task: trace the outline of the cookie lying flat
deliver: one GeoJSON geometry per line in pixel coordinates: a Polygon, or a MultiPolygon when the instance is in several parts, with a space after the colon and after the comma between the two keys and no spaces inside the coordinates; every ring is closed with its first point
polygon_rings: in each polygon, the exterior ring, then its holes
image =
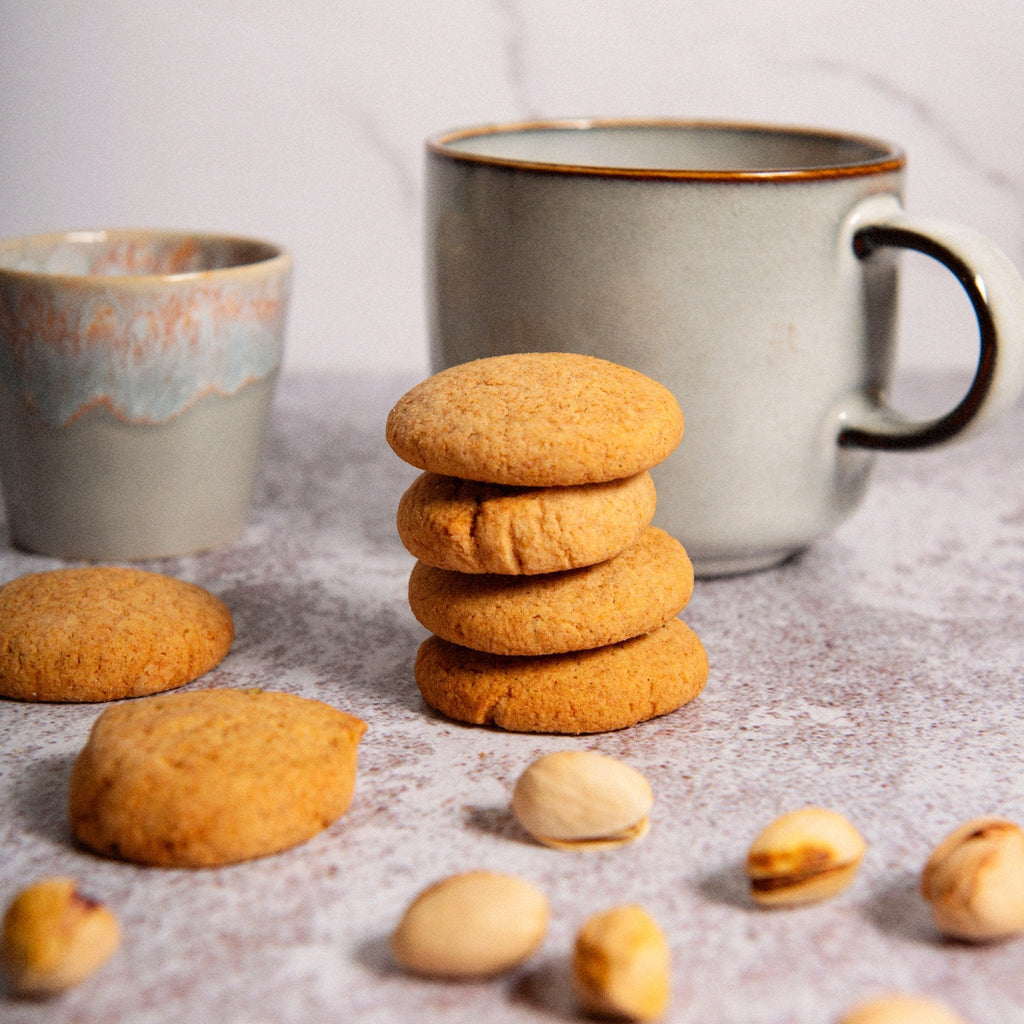
{"type": "Polygon", "coordinates": [[[408,551],[430,566],[464,573],[535,574],[577,568],[606,560],[633,544],[654,516],[656,501],[655,486],[648,471],[624,479],[575,487],[522,488],[474,482],[424,472],[400,499],[397,517],[398,534],[408,551]]]}
{"type": "Polygon", "coordinates": [[[68,813],[74,834],[82,844],[101,854],[150,865],[205,868],[273,854],[308,840],[342,815],[350,805],[355,783],[358,744],[366,728],[363,721],[318,701],[284,693],[216,689],[165,695],[110,707],[98,717],[71,773],[68,813]]]}
{"type": "Polygon", "coordinates": [[[505,657],[473,651],[432,636],[420,646],[415,665],[415,680],[426,703],[451,719],[471,724],[492,725],[511,731],[580,734],[620,729],[671,712],[695,698],[704,688],[708,674],[708,658],[697,636],[680,619],[673,619],[654,632],[606,647],[583,652],[539,657],[505,657]]]}
{"type": "Polygon", "coordinates": [[[85,567],[53,570],[24,576],[0,586],[0,696],[24,700],[60,702],[93,702],[146,695],[178,687],[204,674],[222,660],[233,643],[234,629],[230,611],[219,599],[196,585],[153,572],[115,567],[85,567]]]}
{"type": "Polygon", "coordinates": [[[486,358],[454,366],[416,385],[390,410],[385,437],[398,456],[415,467],[442,475],[517,486],[557,486],[600,482],[632,476],[659,463],[678,445],[683,433],[683,415],[676,400],[664,386],[633,370],[592,356],[561,353],[524,353],[486,358]]]}
{"type": "Polygon", "coordinates": [[[439,569],[417,562],[411,573],[408,588],[409,604],[417,620],[432,633],[461,646],[503,655],[541,655],[583,650],[613,643],[649,632],[679,614],[692,596],[693,567],[681,543],[656,527],[646,527],[637,543],[613,558],[585,568],[535,576],[471,575],[439,569]]]}

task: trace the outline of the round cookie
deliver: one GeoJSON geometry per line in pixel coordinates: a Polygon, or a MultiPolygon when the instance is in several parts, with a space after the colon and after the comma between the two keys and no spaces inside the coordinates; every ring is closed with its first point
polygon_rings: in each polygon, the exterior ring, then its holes
{"type": "Polygon", "coordinates": [[[414,616],[428,631],[461,646],[502,655],[545,655],[604,646],[651,631],[677,615],[687,605],[693,590],[693,567],[682,545],[662,530],[648,526],[635,544],[609,560],[584,568],[536,576],[472,575],[434,568],[418,561],[411,572],[408,588],[409,603],[414,616]]]}
{"type": "Polygon", "coordinates": [[[632,476],[661,462],[678,445],[683,433],[683,415],[676,400],[665,387],[637,371],[592,356],[546,352],[496,356],[460,364],[432,376],[407,392],[390,411],[386,426],[386,439],[401,459],[425,471],[467,479],[518,486],[558,486],[600,482],[632,476]]]}
{"type": "Polygon", "coordinates": [[[606,560],[633,544],[654,516],[657,495],[650,474],[645,471],[625,479],[573,487],[519,488],[424,473],[407,489],[398,506],[397,525],[400,538],[408,551],[426,564],[439,568],[471,574],[489,573],[530,575],[576,568],[606,560]]]}
{"type": "Polygon", "coordinates": [[[507,657],[473,651],[432,636],[420,646],[415,665],[415,680],[426,703],[451,719],[471,724],[492,725],[509,731],[578,734],[620,729],[672,711],[694,699],[704,688],[708,674],[708,659],[699,638],[680,619],[673,619],[653,632],[613,645],[583,652],[537,657],[507,657]]]}
{"type": "Polygon", "coordinates": [[[358,745],[366,727],[363,721],[321,702],[286,693],[213,689],[166,695],[114,706],[101,713],[73,767],[69,793],[69,817],[74,834],[83,845],[102,854],[152,866],[203,867],[232,863],[271,854],[306,841],[346,812],[354,791],[358,745]]]}
{"type": "Polygon", "coordinates": [[[221,601],[201,587],[162,574],[127,568],[95,566],[52,570],[23,576],[0,586],[0,696],[24,700],[58,702],[93,702],[146,695],[182,686],[216,666],[229,651],[235,635],[231,613],[221,601]]]}

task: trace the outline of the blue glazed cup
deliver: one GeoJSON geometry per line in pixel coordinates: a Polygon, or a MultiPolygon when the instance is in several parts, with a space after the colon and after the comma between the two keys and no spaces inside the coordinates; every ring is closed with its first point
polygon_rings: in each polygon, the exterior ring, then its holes
{"type": "Polygon", "coordinates": [[[131,560],[167,557],[205,549],[234,540],[247,523],[261,448],[282,356],[292,268],[291,255],[280,246],[257,240],[210,234],[144,230],[116,230],[43,235],[0,241],[0,478],[11,543],[38,553],[88,560],[131,560]]]}

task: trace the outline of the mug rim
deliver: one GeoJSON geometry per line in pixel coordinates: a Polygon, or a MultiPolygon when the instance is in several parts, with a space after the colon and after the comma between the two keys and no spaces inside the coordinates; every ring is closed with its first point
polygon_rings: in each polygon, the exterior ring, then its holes
{"type": "Polygon", "coordinates": [[[906,162],[905,152],[898,146],[871,136],[839,130],[758,122],[664,118],[625,118],[565,118],[486,123],[443,131],[428,138],[427,149],[431,155],[463,163],[542,173],[604,177],[716,182],[765,182],[814,181],[889,173],[902,170],[906,162]],[[467,139],[532,132],[584,132],[608,128],[712,132],[737,135],[756,134],[859,145],[872,154],[861,160],[850,160],[812,166],[729,168],[643,167],[536,160],[460,150],[454,144],[467,139]]]}
{"type": "Polygon", "coordinates": [[[210,275],[225,276],[272,270],[275,263],[284,268],[292,262],[291,252],[283,245],[260,238],[230,233],[157,228],[101,228],[97,229],[76,229],[28,234],[0,239],[0,275],[68,282],[95,283],[144,286],[156,282],[185,282],[210,275]],[[147,272],[81,273],[70,271],[52,271],[4,265],[3,256],[8,251],[31,246],[52,246],[62,243],[95,243],[125,241],[132,240],[181,242],[192,240],[201,245],[219,244],[254,248],[259,254],[257,258],[204,269],[172,272],[147,272]]]}

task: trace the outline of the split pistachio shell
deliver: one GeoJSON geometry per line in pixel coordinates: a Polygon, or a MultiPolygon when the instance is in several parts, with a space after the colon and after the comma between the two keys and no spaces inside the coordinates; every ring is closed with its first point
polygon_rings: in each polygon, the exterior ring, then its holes
{"type": "Polygon", "coordinates": [[[487,871],[472,871],[443,879],[421,892],[407,908],[391,939],[392,952],[397,962],[409,971],[433,977],[462,978],[493,975],[512,968],[526,960],[540,944],[546,931],[549,912],[548,901],[542,892],[529,882],[515,876],[487,871]]]}
{"type": "Polygon", "coordinates": [[[671,955],[664,933],[646,910],[636,905],[622,905],[597,914],[588,919],[577,935],[573,953],[572,972],[577,998],[584,1009],[593,1014],[635,1021],[653,1021],[663,1016],[669,1003],[671,991],[671,955]]]}
{"type": "Polygon", "coordinates": [[[563,850],[597,850],[613,848],[636,841],[648,831],[653,795],[649,782],[638,770],[611,756],[592,750],[567,750],[546,755],[531,763],[517,781],[512,798],[513,810],[522,827],[541,843],[563,850]]]}
{"type": "Polygon", "coordinates": [[[780,817],[761,832],[749,849],[746,868],[752,899],[763,905],[792,905],[827,899],[848,886],[852,881],[866,850],[866,843],[851,823],[839,813],[819,807],[805,807],[780,817]]]}
{"type": "Polygon", "coordinates": [[[1024,830],[1013,822],[997,818],[986,817],[972,820],[958,827],[933,850],[922,873],[922,894],[930,905],[937,928],[945,935],[976,942],[990,941],[1006,938],[1024,930],[1024,830]]]}
{"type": "Polygon", "coordinates": [[[963,1019],[954,1013],[942,1003],[921,997],[899,994],[884,996],[861,1003],[850,1010],[840,1019],[839,1024],[964,1024],[963,1019]]]}
{"type": "Polygon", "coordinates": [[[17,994],[37,997],[57,994],[80,983],[108,960],[120,943],[120,929],[117,919],[108,908],[80,894],[74,880],[67,878],[48,878],[35,883],[18,894],[4,915],[0,956],[12,990],[17,994]]]}

